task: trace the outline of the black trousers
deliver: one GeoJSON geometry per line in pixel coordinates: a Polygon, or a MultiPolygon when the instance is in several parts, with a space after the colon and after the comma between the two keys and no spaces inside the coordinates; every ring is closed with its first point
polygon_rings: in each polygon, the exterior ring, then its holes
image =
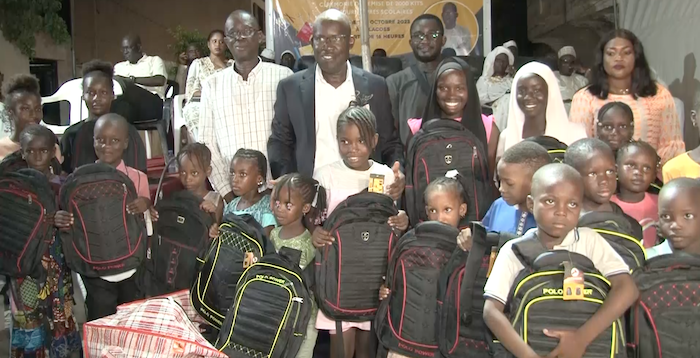
{"type": "Polygon", "coordinates": [[[115,313],[118,305],[145,298],[145,296],[138,287],[137,282],[138,272],[131,277],[121,282],[109,282],[99,278],[82,278],[87,292],[86,302],[87,310],[87,319],[90,321],[108,316],[115,313]]]}
{"type": "Polygon", "coordinates": [[[163,101],[158,95],[154,94],[130,81],[125,81],[121,79],[116,79],[123,89],[123,94],[112,102],[111,111],[121,115],[126,118],[128,122],[132,124],[140,122],[149,121],[155,119],[162,119],[163,115],[163,101]]]}

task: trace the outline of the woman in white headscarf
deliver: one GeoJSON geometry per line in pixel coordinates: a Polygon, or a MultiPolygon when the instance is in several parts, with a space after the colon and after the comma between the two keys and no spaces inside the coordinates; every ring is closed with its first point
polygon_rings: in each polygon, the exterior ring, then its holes
{"type": "Polygon", "coordinates": [[[550,68],[542,63],[530,62],[522,67],[516,74],[512,85],[507,129],[501,132],[497,157],[501,157],[504,151],[523,140],[530,137],[545,136],[553,137],[568,145],[577,140],[588,137],[583,125],[569,122],[566,109],[564,105],[556,77],[550,68]]]}
{"type": "Polygon", "coordinates": [[[510,50],[502,46],[498,46],[488,54],[485,60],[482,75],[477,82],[477,88],[481,105],[492,109],[495,122],[498,128],[502,130],[506,128],[507,124],[509,100],[512,83],[514,57],[510,50]]]}

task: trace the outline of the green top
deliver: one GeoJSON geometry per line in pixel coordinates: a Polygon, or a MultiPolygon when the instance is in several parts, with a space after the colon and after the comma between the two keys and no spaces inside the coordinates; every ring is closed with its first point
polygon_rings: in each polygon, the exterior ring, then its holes
{"type": "Polygon", "coordinates": [[[275,250],[279,251],[280,248],[285,247],[301,251],[300,268],[304,269],[307,265],[313,261],[316,251],[312,243],[312,237],[310,232],[306,230],[300,235],[293,238],[285,239],[280,238],[280,232],[283,227],[275,227],[270,234],[270,239],[274,245],[275,250]]]}

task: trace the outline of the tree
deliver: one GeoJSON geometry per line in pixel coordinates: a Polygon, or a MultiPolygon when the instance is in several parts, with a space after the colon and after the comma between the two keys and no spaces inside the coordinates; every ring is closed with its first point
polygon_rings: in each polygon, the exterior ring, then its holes
{"type": "Polygon", "coordinates": [[[35,55],[35,47],[36,43],[35,34],[44,32],[58,44],[62,44],[68,42],[70,38],[65,21],[58,14],[62,6],[60,0],[0,0],[0,29],[3,35],[8,41],[16,46],[24,54],[31,58],[35,55]]]}

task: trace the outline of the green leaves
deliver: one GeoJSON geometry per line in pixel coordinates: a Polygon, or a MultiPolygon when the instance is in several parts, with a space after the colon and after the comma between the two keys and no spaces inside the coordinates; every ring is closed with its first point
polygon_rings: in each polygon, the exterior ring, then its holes
{"type": "Polygon", "coordinates": [[[36,43],[35,36],[38,33],[43,32],[47,34],[58,44],[62,44],[70,41],[70,36],[68,32],[66,22],[57,14],[61,9],[61,0],[0,0],[0,29],[7,40],[19,48],[21,52],[31,58],[35,53],[35,47],[36,43]]]}

